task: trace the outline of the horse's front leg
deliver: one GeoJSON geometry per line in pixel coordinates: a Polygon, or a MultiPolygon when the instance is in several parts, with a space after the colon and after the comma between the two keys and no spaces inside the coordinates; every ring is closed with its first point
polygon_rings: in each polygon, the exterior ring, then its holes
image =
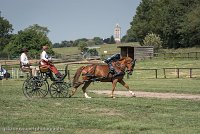
{"type": "Polygon", "coordinates": [[[115,98],[114,93],[114,91],[116,87],[116,85],[118,81],[118,79],[114,79],[112,82],[112,88],[111,97],[114,98],[115,98]]]}
{"type": "Polygon", "coordinates": [[[130,94],[131,94],[132,97],[136,97],[135,93],[132,92],[129,88],[128,84],[127,84],[122,80],[118,82],[123,85],[126,89],[128,89],[130,94]]]}

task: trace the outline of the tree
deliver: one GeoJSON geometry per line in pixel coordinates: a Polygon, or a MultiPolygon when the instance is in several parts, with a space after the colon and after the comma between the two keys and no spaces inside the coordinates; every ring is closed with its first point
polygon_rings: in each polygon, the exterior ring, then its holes
{"type": "Polygon", "coordinates": [[[115,41],[113,35],[110,37],[109,44],[115,44],[115,41]]]}
{"type": "Polygon", "coordinates": [[[154,47],[154,51],[157,52],[159,52],[157,51],[161,48],[162,44],[161,38],[157,35],[152,33],[150,33],[144,38],[143,43],[143,45],[146,46],[153,46],[154,47]]]}
{"type": "Polygon", "coordinates": [[[83,39],[78,39],[73,42],[73,46],[75,47],[78,46],[79,42],[87,42],[89,40],[85,38],[81,38],[83,39]]]}
{"type": "Polygon", "coordinates": [[[8,45],[7,44],[3,51],[10,55],[19,56],[21,52],[22,48],[27,48],[29,51],[30,56],[34,58],[35,57],[39,57],[40,51],[43,45],[49,44],[49,53],[54,54],[54,52],[52,50],[52,44],[51,42],[45,33],[39,30],[35,29],[33,29],[29,27],[22,31],[19,31],[18,34],[14,35],[8,45]]]}
{"type": "Polygon", "coordinates": [[[122,44],[124,42],[126,42],[127,36],[128,35],[124,35],[121,40],[122,44]]]}
{"type": "Polygon", "coordinates": [[[87,47],[87,43],[83,41],[80,41],[78,44],[79,50],[81,50],[81,52],[87,47]]]}
{"type": "Polygon", "coordinates": [[[102,39],[99,37],[94,37],[93,40],[95,43],[95,45],[99,45],[103,44],[103,39],[102,39]]]}
{"type": "Polygon", "coordinates": [[[137,9],[136,14],[133,18],[133,21],[129,24],[131,24],[131,28],[127,31],[127,39],[125,40],[130,41],[137,41],[142,42],[142,41],[146,35],[147,33],[152,32],[151,29],[150,21],[152,20],[152,14],[153,8],[155,5],[155,1],[146,0],[142,0],[141,4],[139,5],[137,9]]]}
{"type": "Polygon", "coordinates": [[[51,31],[46,27],[40,26],[37,24],[33,24],[35,25],[30,26],[24,30],[31,30],[35,31],[39,33],[43,33],[41,34],[46,35],[51,31]]]}
{"type": "MultiPolygon", "coordinates": [[[[198,27],[196,24],[188,23],[192,21],[192,17],[193,15],[193,18],[196,11],[195,21],[200,20],[199,15],[198,17],[199,12],[198,8],[194,11],[194,7],[198,7],[199,0],[147,0],[143,0],[140,4],[137,9],[136,15],[133,17],[133,21],[131,23],[131,27],[127,32],[127,36],[125,40],[128,41],[137,41],[141,43],[142,43],[142,41],[148,33],[154,33],[158,35],[162,38],[163,42],[163,47],[166,48],[174,48],[185,47],[186,45],[187,44],[182,42],[192,43],[187,39],[191,39],[190,35],[191,36],[193,37],[193,40],[198,40],[197,38],[198,34],[195,34],[195,37],[188,33],[189,27],[194,26],[194,25],[198,27]]],[[[196,29],[195,33],[200,33],[196,29]]],[[[189,46],[193,46],[191,43],[189,46]]]]}
{"type": "Polygon", "coordinates": [[[179,33],[180,33],[182,38],[181,39],[180,43],[181,43],[183,47],[187,47],[200,46],[200,2],[196,4],[195,4],[192,9],[193,10],[191,10],[186,14],[185,15],[182,23],[181,24],[182,29],[181,27],[181,29],[179,29],[179,33]]]}
{"type": "Polygon", "coordinates": [[[8,20],[7,20],[2,17],[0,17],[0,51],[1,49],[2,51],[5,46],[6,45],[8,44],[12,35],[13,34],[11,34],[13,30],[12,25],[13,24],[10,24],[8,20]]]}

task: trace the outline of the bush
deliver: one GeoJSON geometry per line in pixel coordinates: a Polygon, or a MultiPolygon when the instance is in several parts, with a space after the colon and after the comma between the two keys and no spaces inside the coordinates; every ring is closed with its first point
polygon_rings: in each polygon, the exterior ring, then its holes
{"type": "Polygon", "coordinates": [[[153,33],[149,33],[148,36],[147,34],[143,41],[143,44],[141,45],[146,46],[153,46],[154,47],[154,51],[157,52],[159,52],[157,51],[161,48],[162,44],[161,38],[159,37],[160,36],[153,33]]]}

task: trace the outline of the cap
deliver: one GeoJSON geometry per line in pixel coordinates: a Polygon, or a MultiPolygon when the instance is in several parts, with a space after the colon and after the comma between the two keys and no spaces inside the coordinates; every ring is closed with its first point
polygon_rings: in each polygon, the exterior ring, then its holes
{"type": "Polygon", "coordinates": [[[45,49],[48,49],[48,46],[46,45],[41,48],[45,49]]]}
{"type": "Polygon", "coordinates": [[[23,48],[22,51],[23,52],[28,52],[28,49],[27,48],[23,48]]]}

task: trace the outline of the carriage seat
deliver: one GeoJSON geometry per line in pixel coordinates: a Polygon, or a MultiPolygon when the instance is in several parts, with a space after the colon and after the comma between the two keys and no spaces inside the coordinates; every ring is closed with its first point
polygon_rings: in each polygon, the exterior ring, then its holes
{"type": "Polygon", "coordinates": [[[20,66],[19,70],[20,70],[24,73],[32,75],[30,67],[23,67],[20,61],[20,66]]]}
{"type": "Polygon", "coordinates": [[[39,69],[41,73],[45,73],[49,72],[49,67],[45,65],[41,65],[40,64],[39,69]]]}
{"type": "Polygon", "coordinates": [[[31,69],[29,68],[20,68],[20,70],[24,73],[31,73],[31,69]]]}

